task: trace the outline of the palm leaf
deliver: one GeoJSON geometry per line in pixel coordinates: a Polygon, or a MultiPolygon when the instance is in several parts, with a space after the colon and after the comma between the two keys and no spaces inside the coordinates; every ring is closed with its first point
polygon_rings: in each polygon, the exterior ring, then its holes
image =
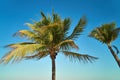
{"type": "Polygon", "coordinates": [[[9,47],[12,48],[16,48],[22,45],[25,45],[34,44],[36,43],[28,42],[22,42],[22,43],[10,44],[5,46],[5,48],[9,47]]]}
{"type": "Polygon", "coordinates": [[[71,22],[70,18],[65,18],[63,22],[64,35],[64,36],[66,39],[68,32],[69,34],[68,30],[69,32],[71,22]]]}
{"type": "Polygon", "coordinates": [[[53,12],[53,23],[57,23],[61,22],[60,16],[58,14],[54,14],[53,12]]]}
{"type": "Polygon", "coordinates": [[[66,40],[62,41],[56,45],[55,44],[55,48],[61,48],[63,50],[69,50],[70,46],[72,48],[78,49],[78,47],[74,42],[73,40],[66,40]]]}
{"type": "Polygon", "coordinates": [[[25,56],[26,59],[34,59],[35,58],[40,59],[45,57],[49,55],[49,52],[47,51],[42,51],[38,53],[30,56],[25,56]]]}
{"type": "Polygon", "coordinates": [[[44,18],[46,18],[45,14],[41,11],[41,16],[44,18]]]}
{"type": "Polygon", "coordinates": [[[52,21],[50,16],[46,17],[44,13],[42,11],[41,13],[42,19],[39,23],[38,21],[39,28],[40,26],[49,25],[51,22],[52,21]]]}
{"type": "Polygon", "coordinates": [[[19,35],[22,37],[28,37],[30,39],[34,37],[38,37],[39,36],[34,33],[34,32],[27,30],[22,30],[18,31],[18,32],[14,34],[14,36],[19,35]]]}
{"type": "Polygon", "coordinates": [[[6,55],[2,58],[2,62],[4,63],[8,63],[12,58],[14,58],[13,63],[15,61],[19,61],[23,58],[25,58],[23,57],[27,55],[34,54],[36,52],[42,50],[40,51],[45,50],[45,45],[37,44],[12,44],[8,46],[14,49],[11,51],[6,55]]]}
{"type": "Polygon", "coordinates": [[[90,34],[89,33],[89,37],[90,37],[94,38],[103,43],[104,43],[105,38],[104,37],[102,31],[98,26],[96,29],[92,30],[90,34]]]}
{"type": "Polygon", "coordinates": [[[120,28],[117,28],[113,30],[112,33],[111,41],[113,41],[118,37],[120,32],[120,28]]]}
{"type": "Polygon", "coordinates": [[[31,30],[36,31],[37,30],[37,26],[36,28],[35,25],[36,24],[26,23],[27,26],[31,28],[29,29],[33,29],[31,30]]]}
{"type": "Polygon", "coordinates": [[[81,31],[82,33],[85,26],[87,21],[86,21],[85,17],[82,17],[73,31],[71,35],[66,38],[69,39],[74,39],[78,38],[78,37],[81,33],[81,31]]]}
{"type": "Polygon", "coordinates": [[[97,59],[99,58],[95,57],[89,55],[81,54],[73,52],[71,52],[63,51],[64,55],[69,58],[69,59],[73,61],[73,60],[77,61],[75,60],[82,62],[80,61],[87,62],[92,62],[97,59]]]}
{"type": "Polygon", "coordinates": [[[119,55],[119,51],[118,48],[114,45],[111,46],[116,50],[117,55],[118,53],[119,55]]]}

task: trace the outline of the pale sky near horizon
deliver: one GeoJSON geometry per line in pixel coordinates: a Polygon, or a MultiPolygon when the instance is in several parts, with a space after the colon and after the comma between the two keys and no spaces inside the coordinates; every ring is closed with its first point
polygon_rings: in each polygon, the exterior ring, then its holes
{"type": "MultiPolygon", "coordinates": [[[[4,46],[11,43],[15,43],[25,41],[27,40],[17,37],[13,37],[12,35],[19,30],[25,29],[29,29],[24,24],[27,22],[32,22],[31,19],[38,20],[40,19],[40,11],[43,11],[46,15],[51,14],[53,9],[57,13],[63,18],[70,17],[72,21],[71,26],[71,28],[70,33],[74,27],[77,23],[80,18],[84,15],[86,15],[88,22],[86,27],[84,31],[80,37],[77,41],[74,41],[79,45],[80,49],[76,52],[88,54],[99,58],[98,60],[92,63],[86,63],[88,64],[80,63],[75,63],[71,62],[67,59],[62,54],[58,54],[56,61],[56,80],[120,80],[120,70],[111,54],[108,49],[107,46],[101,43],[94,39],[88,37],[88,35],[92,29],[101,25],[105,23],[116,22],[116,26],[120,28],[120,1],[118,0],[0,0],[0,58],[8,52],[10,50],[3,47],[4,46]]],[[[0,65],[0,80],[51,80],[51,61],[49,57],[49,56],[45,58],[38,61],[34,60],[24,60],[19,63],[4,65],[0,65]]],[[[117,39],[117,40],[112,43],[117,46],[120,51],[120,38],[117,39]]]]}

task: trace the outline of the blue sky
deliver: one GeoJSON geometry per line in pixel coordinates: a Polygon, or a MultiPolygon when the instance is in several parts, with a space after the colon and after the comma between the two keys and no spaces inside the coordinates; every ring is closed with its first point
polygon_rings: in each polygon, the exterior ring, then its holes
{"type": "MultiPolygon", "coordinates": [[[[56,71],[57,75],[57,79],[55,80],[120,80],[120,72],[116,62],[115,61],[107,48],[107,46],[99,42],[94,39],[87,37],[91,30],[105,23],[116,22],[118,28],[120,26],[120,22],[119,24],[120,18],[120,1],[118,0],[0,0],[0,58],[8,52],[8,49],[2,47],[8,44],[13,43],[25,41],[25,39],[22,39],[18,37],[12,37],[13,34],[19,30],[25,29],[29,29],[24,25],[27,22],[32,22],[31,19],[39,20],[40,18],[40,11],[42,11],[47,14],[51,14],[53,8],[56,13],[59,13],[62,18],[69,17],[70,17],[72,21],[71,28],[70,32],[71,32],[73,28],[77,23],[80,18],[84,15],[86,15],[88,22],[85,30],[78,40],[75,42],[79,45],[80,49],[78,52],[88,54],[99,57],[99,59],[93,63],[83,64],[85,63],[73,63],[71,62],[62,55],[60,53],[57,57],[56,62],[56,66],[57,70],[56,71]]],[[[33,60],[23,61],[19,62],[21,63],[9,64],[5,66],[0,64],[0,80],[51,80],[51,61],[49,57],[47,57],[39,61],[33,60]]],[[[112,44],[115,44],[119,49],[120,51],[120,48],[119,44],[120,38],[119,38],[112,44]]]]}

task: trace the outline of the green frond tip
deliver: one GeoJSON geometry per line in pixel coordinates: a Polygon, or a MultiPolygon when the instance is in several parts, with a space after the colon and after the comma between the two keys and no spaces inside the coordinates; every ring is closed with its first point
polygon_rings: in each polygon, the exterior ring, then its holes
{"type": "Polygon", "coordinates": [[[45,15],[42,11],[40,12],[42,17],[45,18],[47,17],[45,15]]]}
{"type": "Polygon", "coordinates": [[[99,58],[85,54],[81,54],[73,52],[63,51],[64,55],[70,59],[70,60],[75,61],[80,61],[81,63],[81,61],[85,63],[90,62],[91,62],[91,63],[99,58]]]}
{"type": "Polygon", "coordinates": [[[68,34],[68,31],[70,28],[71,21],[70,18],[66,18],[66,20],[65,18],[63,22],[64,28],[64,33],[67,34],[68,34]]]}
{"type": "Polygon", "coordinates": [[[68,39],[74,39],[78,38],[83,31],[87,22],[86,18],[84,17],[82,17],[79,21],[77,25],[74,29],[71,35],[66,38],[68,39]]]}

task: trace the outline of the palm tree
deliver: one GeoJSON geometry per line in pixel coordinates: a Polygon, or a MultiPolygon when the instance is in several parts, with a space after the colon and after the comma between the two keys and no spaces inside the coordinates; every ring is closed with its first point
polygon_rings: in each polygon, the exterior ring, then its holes
{"type": "Polygon", "coordinates": [[[85,18],[81,18],[80,20],[74,29],[72,33],[72,34],[69,35],[69,31],[70,25],[71,23],[70,18],[66,18],[62,20],[58,14],[53,13],[52,16],[47,16],[42,12],[41,11],[42,20],[41,18],[39,22],[35,21],[34,22],[33,24],[27,23],[26,23],[30,30],[22,30],[18,31],[15,35],[20,35],[18,36],[23,37],[29,40],[29,42],[25,42],[12,44],[5,46],[13,49],[1,59],[1,63],[7,63],[11,61],[13,62],[22,60],[23,59],[40,59],[45,57],[49,55],[52,61],[52,80],[55,80],[56,73],[55,60],[58,53],[62,53],[67,57],[73,60],[75,60],[87,62],[91,62],[97,59],[98,58],[85,54],[81,54],[69,51],[71,50],[69,49],[78,49],[78,47],[73,40],[77,39],[80,34],[83,30],[86,23],[86,22],[85,18]]]}
{"type": "Polygon", "coordinates": [[[113,41],[117,39],[120,31],[120,28],[116,28],[116,24],[112,22],[113,23],[107,24],[103,24],[102,26],[95,28],[97,29],[92,30],[89,36],[96,39],[101,42],[107,45],[108,48],[116,61],[119,67],[120,67],[120,60],[118,56],[119,51],[116,46],[110,44],[113,42],[113,41]],[[116,53],[113,49],[114,47],[117,51],[116,53]]]}

